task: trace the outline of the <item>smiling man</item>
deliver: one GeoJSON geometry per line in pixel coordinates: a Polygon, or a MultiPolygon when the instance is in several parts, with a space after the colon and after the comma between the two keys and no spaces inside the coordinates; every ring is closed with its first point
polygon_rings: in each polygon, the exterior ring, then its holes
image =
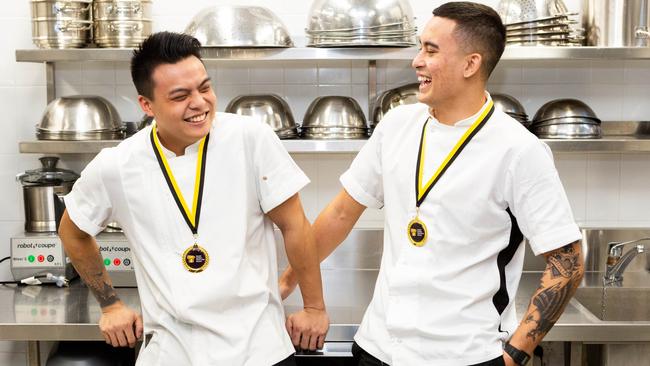
{"type": "MultiPolygon", "coordinates": [[[[580,281],[583,273],[579,230],[575,223],[548,147],[513,119],[495,108],[486,87],[489,76],[500,58],[505,46],[505,29],[497,13],[487,6],[468,2],[449,2],[435,9],[420,37],[421,48],[412,63],[420,83],[417,104],[398,107],[387,113],[340,181],[344,188],[316,219],[314,228],[320,259],[325,258],[344,240],[366,207],[383,208],[385,216],[383,255],[374,294],[355,337],[353,352],[360,366],[465,365],[524,365],[544,336],[558,319],[580,281]],[[522,271],[524,248],[521,244],[525,235],[534,252],[545,257],[547,265],[529,306],[518,327],[514,301],[522,271]]],[[[290,267],[282,276],[281,286],[283,297],[292,291],[297,282],[290,267]]]]}
{"type": "Polygon", "coordinates": [[[295,365],[294,346],[312,350],[322,346],[328,325],[322,294],[320,271],[311,227],[304,214],[297,192],[310,181],[292,160],[270,127],[251,118],[216,112],[216,100],[211,81],[200,58],[200,43],[191,36],[164,32],[151,35],[133,54],[131,70],[140,106],[155,122],[114,148],[103,150],[86,168],[65,200],[67,208],[58,233],[74,266],[97,299],[102,310],[99,326],[107,342],[115,346],[133,346],[144,331],[146,340],[137,365],[295,365]],[[119,222],[132,247],[143,318],[122,303],[112,286],[93,237],[112,221],[119,222]],[[278,287],[273,223],[281,229],[290,263],[297,268],[305,309],[285,319],[278,287]]]}

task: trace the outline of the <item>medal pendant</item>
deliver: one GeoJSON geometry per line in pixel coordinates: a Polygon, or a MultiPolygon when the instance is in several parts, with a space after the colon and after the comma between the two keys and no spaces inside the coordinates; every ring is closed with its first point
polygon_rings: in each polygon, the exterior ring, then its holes
{"type": "Polygon", "coordinates": [[[182,256],[183,265],[188,271],[193,273],[197,273],[201,272],[207,268],[209,261],[209,256],[206,250],[195,243],[190,247],[185,250],[182,256]]]}
{"type": "Polygon", "coordinates": [[[424,223],[420,220],[417,215],[415,218],[410,221],[408,225],[407,230],[408,237],[410,241],[414,246],[421,247],[426,244],[427,236],[427,229],[424,223]]]}

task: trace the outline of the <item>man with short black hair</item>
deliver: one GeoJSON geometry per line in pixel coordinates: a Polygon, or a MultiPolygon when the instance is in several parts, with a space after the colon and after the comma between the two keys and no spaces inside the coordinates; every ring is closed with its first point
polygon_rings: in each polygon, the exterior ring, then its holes
{"type": "Polygon", "coordinates": [[[103,150],[87,166],[65,200],[67,207],[58,232],[72,263],[99,302],[102,312],[99,326],[107,342],[115,346],[133,346],[144,330],[141,316],[121,302],[104,267],[94,236],[112,221],[118,221],[131,245],[144,321],[145,344],[138,358],[138,365],[270,365],[295,366],[294,346],[312,350],[322,346],[329,325],[322,294],[320,271],[311,226],[304,215],[298,192],[310,181],[293,161],[269,125],[248,117],[216,112],[216,99],[210,79],[200,57],[200,43],[191,36],[163,31],[147,38],[133,56],[131,70],[140,106],[155,122],[113,148],[103,150]],[[282,232],[289,262],[296,267],[303,296],[304,310],[285,318],[278,288],[274,222],[282,232]]]}
{"type": "MultiPolygon", "coordinates": [[[[383,256],[373,297],[355,337],[353,352],[360,366],[383,365],[401,366],[424,365],[524,365],[544,336],[558,319],[579,283],[584,271],[580,243],[581,233],[574,221],[549,148],[508,115],[496,109],[486,88],[488,78],[505,47],[505,29],[497,13],[487,6],[468,2],[449,2],[435,9],[420,37],[421,49],[413,61],[419,84],[418,104],[397,107],[388,112],[340,180],[344,188],[321,213],[313,225],[321,260],[328,256],[345,238],[366,207],[383,208],[385,216],[383,256]],[[522,272],[524,249],[521,243],[525,235],[534,253],[544,255],[547,265],[521,323],[517,326],[514,299],[522,272]]],[[[290,267],[281,277],[281,293],[288,296],[296,282],[290,267]]]]}

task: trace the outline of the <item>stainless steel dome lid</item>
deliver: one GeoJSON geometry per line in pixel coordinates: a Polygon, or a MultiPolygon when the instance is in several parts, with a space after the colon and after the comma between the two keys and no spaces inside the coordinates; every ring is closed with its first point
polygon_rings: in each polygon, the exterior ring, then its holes
{"type": "Polygon", "coordinates": [[[186,28],[185,33],[193,36],[199,40],[204,47],[293,47],[294,45],[284,24],[272,11],[264,7],[252,6],[241,6],[220,5],[206,8],[197,13],[186,28]]]}

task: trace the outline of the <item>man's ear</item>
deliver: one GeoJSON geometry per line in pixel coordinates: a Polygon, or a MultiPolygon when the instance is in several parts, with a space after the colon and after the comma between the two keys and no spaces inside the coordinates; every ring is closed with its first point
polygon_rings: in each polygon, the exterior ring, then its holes
{"type": "Polygon", "coordinates": [[[479,73],[481,68],[482,62],[482,58],[481,54],[477,53],[473,53],[465,56],[465,66],[463,71],[463,75],[465,78],[469,78],[479,73]]]}
{"type": "Polygon", "coordinates": [[[152,108],[151,102],[147,97],[140,95],[138,95],[138,102],[142,110],[150,117],[154,117],[154,114],[152,108]]]}

